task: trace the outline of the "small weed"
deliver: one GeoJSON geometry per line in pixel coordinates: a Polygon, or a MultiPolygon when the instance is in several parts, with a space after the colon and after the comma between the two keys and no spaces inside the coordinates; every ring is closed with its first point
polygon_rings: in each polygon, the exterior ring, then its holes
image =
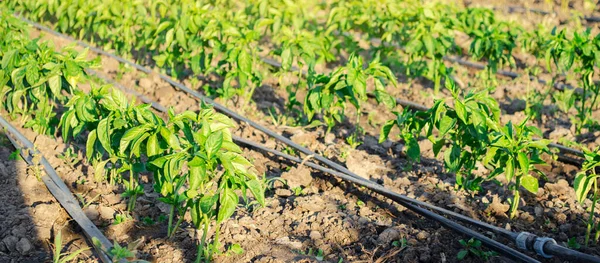
{"type": "Polygon", "coordinates": [[[462,260],[469,255],[473,255],[480,259],[487,261],[488,259],[492,257],[497,256],[497,253],[493,251],[486,251],[482,250],[481,245],[481,241],[471,238],[470,240],[466,241],[463,239],[459,240],[459,242],[463,247],[463,249],[458,252],[457,257],[458,260],[462,260]]]}
{"type": "Polygon", "coordinates": [[[142,218],[142,223],[145,225],[150,226],[156,224],[156,222],[150,217],[146,216],[142,218]]]}
{"type": "Polygon", "coordinates": [[[71,253],[62,253],[63,248],[62,241],[62,233],[59,229],[56,234],[54,239],[54,243],[51,245],[53,248],[53,263],[65,263],[74,261],[80,254],[88,249],[89,248],[82,248],[75,251],[71,253]]]}
{"type": "Polygon", "coordinates": [[[581,247],[581,246],[577,241],[575,237],[572,237],[571,239],[570,237],[567,243],[567,245],[569,248],[576,249],[580,249],[581,247]]]}
{"type": "Polygon", "coordinates": [[[74,152],[73,152],[72,148],[67,148],[67,149],[65,152],[58,155],[58,158],[64,161],[68,166],[72,168],[76,166],[75,165],[79,163],[80,161],[76,153],[74,152]]]}
{"type": "Polygon", "coordinates": [[[244,253],[244,250],[239,244],[235,243],[231,245],[230,245],[228,249],[227,250],[227,255],[231,255],[229,254],[231,253],[239,255],[244,253]]]}
{"type": "Polygon", "coordinates": [[[113,225],[117,225],[134,219],[129,214],[125,213],[117,213],[114,218],[113,225]]]}

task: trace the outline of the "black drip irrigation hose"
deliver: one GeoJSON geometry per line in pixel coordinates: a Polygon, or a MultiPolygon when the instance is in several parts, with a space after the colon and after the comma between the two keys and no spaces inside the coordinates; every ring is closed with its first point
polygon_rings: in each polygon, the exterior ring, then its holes
{"type": "MultiPolygon", "coordinates": [[[[401,195],[390,190],[381,185],[368,180],[359,176],[354,176],[339,172],[301,159],[278,151],[234,135],[233,140],[237,142],[264,152],[270,153],[297,163],[304,164],[314,169],[337,176],[339,178],[365,187],[388,198],[423,216],[439,222],[446,227],[463,234],[479,239],[487,246],[506,255],[506,256],[526,262],[537,262],[537,261],[515,250],[485,236],[479,233],[454,222],[440,215],[419,207],[419,205],[452,217],[456,218],[461,221],[501,235],[516,242],[520,249],[534,251],[539,255],[549,258],[553,255],[561,256],[566,255],[587,260],[590,262],[600,262],[598,258],[557,245],[553,238],[539,237],[526,232],[517,233],[473,219],[469,217],[414,199],[401,195]],[[526,240],[522,240],[524,236],[526,240]],[[523,246],[519,246],[522,242],[523,246]],[[541,246],[535,244],[541,244],[541,246]]],[[[91,70],[92,74],[108,83],[117,83],[119,88],[126,92],[131,93],[129,89],[119,84],[113,80],[91,70]]],[[[165,107],[145,97],[141,97],[142,101],[152,105],[157,111],[165,113],[167,111],[165,107]]]]}
{"type": "MultiPolygon", "coordinates": [[[[363,183],[367,185],[363,178],[344,167],[328,159],[323,157],[308,149],[266,128],[251,120],[246,118],[206,97],[199,93],[175,81],[171,78],[161,73],[156,72],[161,79],[182,90],[202,101],[209,104],[230,117],[242,122],[246,123],[253,127],[301,152],[310,156],[346,175],[349,181],[359,184],[363,183]]],[[[539,262],[515,250],[461,225],[455,223],[440,215],[419,207],[401,199],[401,195],[390,195],[388,190],[377,184],[373,184],[371,189],[426,217],[435,220],[448,227],[460,232],[473,234],[471,236],[479,239],[486,245],[499,251],[512,251],[506,255],[527,262],[539,262]]],[[[94,51],[131,66],[145,73],[149,74],[153,71],[138,64],[94,47],[80,41],[75,42],[94,51]]],[[[553,239],[545,238],[528,238],[528,240],[533,240],[541,244],[541,248],[535,251],[542,256],[560,256],[562,255],[544,254],[544,252],[549,253],[556,252],[555,250],[545,251],[545,247],[553,247],[549,239],[557,243],[553,239]],[[545,241],[540,243],[539,240],[545,241]]],[[[28,23],[40,29],[60,37],[73,39],[32,21],[19,17],[28,23]]],[[[572,254],[580,254],[590,257],[595,260],[590,262],[600,262],[600,259],[580,252],[570,250],[572,254]]],[[[526,245],[523,249],[530,249],[526,245]]],[[[423,202],[424,205],[433,206],[423,202]]],[[[561,248],[556,248],[559,252],[561,248]]]]}
{"type": "Polygon", "coordinates": [[[112,261],[102,248],[103,247],[108,251],[113,247],[111,243],[102,233],[90,220],[81,209],[78,202],[73,196],[71,192],[64,182],[60,178],[54,169],[44,156],[35,149],[34,145],[11,124],[0,115],[0,126],[4,127],[11,135],[15,137],[17,141],[7,134],[7,136],[15,148],[19,149],[22,157],[29,165],[38,165],[33,163],[33,155],[40,155],[40,163],[43,167],[47,175],[41,177],[42,180],[50,192],[64,208],[80,227],[85,236],[89,239],[100,258],[103,263],[112,263],[112,261]],[[102,247],[97,247],[93,239],[99,240],[102,247]]]}

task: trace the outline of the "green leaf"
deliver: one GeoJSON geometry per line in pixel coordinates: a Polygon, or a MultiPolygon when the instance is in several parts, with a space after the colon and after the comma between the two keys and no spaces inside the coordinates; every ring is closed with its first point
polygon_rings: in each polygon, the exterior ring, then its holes
{"type": "MultiPolygon", "coordinates": [[[[383,103],[389,109],[393,109],[396,105],[396,100],[390,95],[382,89],[377,88],[374,93],[375,93],[376,98],[379,103],[383,103]]],[[[379,80],[375,80],[376,86],[382,85],[379,80]]]]}
{"type": "Polygon", "coordinates": [[[169,146],[175,150],[180,150],[181,148],[178,137],[174,134],[168,129],[164,127],[161,127],[160,129],[160,133],[163,138],[167,143],[169,146]]]}
{"type": "Polygon", "coordinates": [[[205,195],[200,199],[199,204],[200,208],[202,213],[207,214],[209,214],[212,210],[213,207],[217,201],[219,197],[219,195],[212,195],[214,196],[205,195]]]}
{"type": "Polygon", "coordinates": [[[523,175],[521,179],[521,186],[522,186],[527,190],[532,193],[537,193],[539,188],[538,181],[539,180],[531,175],[527,174],[525,175],[523,175]]]}
{"type": "Polygon", "coordinates": [[[241,50],[237,58],[238,67],[239,67],[242,72],[249,74],[251,74],[252,70],[252,60],[249,54],[244,50],[241,50]]]}
{"type": "Polygon", "coordinates": [[[468,123],[467,120],[467,113],[466,109],[464,105],[461,101],[457,100],[455,102],[455,109],[457,116],[461,119],[463,123],[468,123]]]}
{"type": "Polygon", "coordinates": [[[420,161],[420,147],[417,141],[414,137],[411,136],[407,141],[405,136],[405,140],[407,144],[406,147],[406,153],[409,158],[414,161],[420,161]]]}
{"type": "Polygon", "coordinates": [[[196,165],[192,166],[192,162],[188,163],[190,174],[190,188],[192,189],[196,189],[200,186],[202,182],[206,180],[206,167],[203,161],[198,157],[194,157],[195,162],[196,160],[196,165]]]}
{"type": "Polygon", "coordinates": [[[86,154],[88,161],[91,160],[91,159],[94,154],[94,148],[97,137],[97,130],[94,130],[88,134],[88,136],[86,144],[86,154]]]}
{"type": "Polygon", "coordinates": [[[440,151],[445,144],[446,140],[445,139],[441,139],[436,141],[435,141],[432,148],[435,156],[437,157],[440,151]]]}
{"type": "Polygon", "coordinates": [[[158,141],[156,133],[153,134],[149,136],[146,147],[147,153],[145,154],[149,157],[151,157],[159,154],[161,151],[158,141]]]}
{"type": "Polygon", "coordinates": [[[174,29],[172,28],[167,31],[165,43],[166,47],[168,48],[170,47],[172,42],[173,42],[174,34],[174,29]]]}
{"type": "Polygon", "coordinates": [[[460,168],[460,161],[461,151],[460,147],[456,145],[452,145],[450,149],[445,152],[444,160],[447,168],[451,171],[453,172],[457,172],[460,168]]]}
{"type": "Polygon", "coordinates": [[[187,49],[187,43],[184,30],[181,27],[177,29],[176,34],[176,39],[179,44],[185,49],[187,49]]]}
{"type": "Polygon", "coordinates": [[[518,152],[518,160],[519,164],[522,174],[526,175],[527,174],[529,173],[529,163],[530,165],[529,159],[526,154],[522,152],[518,152]]]}
{"type": "Polygon", "coordinates": [[[228,249],[228,251],[230,251],[235,254],[237,254],[239,255],[244,253],[244,250],[239,244],[235,243],[236,244],[232,244],[228,249]]]}
{"type": "Polygon", "coordinates": [[[457,259],[462,260],[468,255],[468,250],[460,250],[457,255],[457,259]]]}
{"type": "Polygon", "coordinates": [[[16,65],[13,64],[16,62],[17,57],[16,55],[18,51],[18,49],[12,49],[5,53],[2,59],[2,69],[3,69],[7,70],[12,68],[16,65]]]}
{"type": "Polygon", "coordinates": [[[220,131],[210,134],[205,143],[205,147],[208,158],[212,158],[217,151],[221,148],[223,141],[223,133],[220,131]]]}
{"type": "Polygon", "coordinates": [[[108,118],[102,119],[99,123],[96,130],[97,130],[97,136],[101,144],[106,151],[111,155],[113,155],[113,151],[111,147],[110,137],[110,133],[108,124],[109,124],[110,117],[108,118]]]}
{"type": "Polygon", "coordinates": [[[54,96],[60,96],[60,94],[62,86],[62,80],[61,76],[57,75],[54,75],[48,79],[48,84],[51,91],[54,96]]]}
{"type": "Polygon", "coordinates": [[[105,167],[109,160],[105,160],[97,163],[94,170],[94,178],[96,182],[100,182],[104,179],[105,171],[105,167]]]}
{"type": "Polygon", "coordinates": [[[33,86],[35,84],[39,81],[40,75],[39,71],[36,66],[37,65],[31,64],[26,67],[26,79],[29,84],[33,86]]]}
{"type": "Polygon", "coordinates": [[[590,178],[593,178],[591,177],[586,175],[585,172],[582,172],[578,173],[573,183],[574,189],[575,190],[578,202],[582,203],[583,204],[588,195],[589,191],[590,191],[593,184],[591,182],[590,178]]]}
{"type": "Polygon", "coordinates": [[[166,29],[170,26],[171,26],[171,22],[167,21],[160,23],[156,30],[154,36],[156,36],[166,29]]]}
{"type": "Polygon", "coordinates": [[[438,136],[442,137],[451,129],[453,128],[457,121],[456,119],[452,118],[447,115],[444,115],[441,120],[439,124],[439,129],[440,135],[438,136]]]}
{"type": "Polygon", "coordinates": [[[135,139],[131,149],[130,157],[133,156],[134,156],[138,158],[142,155],[140,154],[141,148],[141,144],[151,135],[148,133],[143,133],[143,134],[135,139]]]}
{"type": "Polygon", "coordinates": [[[131,142],[135,140],[141,136],[150,129],[148,126],[137,126],[127,130],[121,139],[119,149],[120,154],[124,154],[127,148],[131,142]]]}
{"type": "Polygon", "coordinates": [[[247,168],[252,166],[252,164],[246,159],[242,156],[238,154],[230,152],[229,155],[230,153],[232,157],[230,158],[232,166],[236,169],[235,170],[245,173],[247,172],[247,168]]]}
{"type": "Polygon", "coordinates": [[[256,199],[259,204],[263,206],[265,205],[265,199],[264,194],[265,190],[264,186],[260,181],[256,179],[251,179],[253,180],[246,181],[246,185],[256,199]]]}
{"type": "Polygon", "coordinates": [[[506,164],[505,175],[508,182],[512,182],[511,181],[514,176],[515,169],[514,160],[513,158],[509,158],[506,162],[506,164]]]}
{"type": "Polygon", "coordinates": [[[395,120],[389,120],[382,126],[379,138],[379,143],[381,143],[388,139],[390,131],[397,123],[397,121],[395,120]]]}
{"type": "Polygon", "coordinates": [[[220,195],[220,205],[218,214],[217,219],[217,223],[221,224],[224,220],[229,218],[235,211],[236,207],[238,203],[238,197],[235,193],[234,190],[227,187],[225,187],[220,195]]]}

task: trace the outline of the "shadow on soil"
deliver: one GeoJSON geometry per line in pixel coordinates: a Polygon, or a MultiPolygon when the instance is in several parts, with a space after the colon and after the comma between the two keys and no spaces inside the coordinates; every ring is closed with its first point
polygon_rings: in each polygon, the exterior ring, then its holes
{"type": "Polygon", "coordinates": [[[0,132],[0,190],[0,227],[0,262],[43,262],[51,259],[51,255],[46,250],[45,241],[40,236],[39,230],[32,218],[31,212],[36,210],[36,206],[45,205],[44,203],[35,203],[31,205],[25,203],[23,189],[24,187],[22,179],[25,177],[23,168],[26,164],[22,161],[18,161],[11,157],[11,154],[14,150],[11,143],[7,138],[5,133],[0,132]]]}

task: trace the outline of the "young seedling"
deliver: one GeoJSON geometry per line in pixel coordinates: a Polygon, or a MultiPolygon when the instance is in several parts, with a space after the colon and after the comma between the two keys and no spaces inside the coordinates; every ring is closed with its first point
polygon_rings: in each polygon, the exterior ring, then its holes
{"type": "Polygon", "coordinates": [[[458,252],[457,257],[458,260],[464,260],[468,255],[472,255],[482,260],[487,261],[489,260],[489,258],[497,256],[497,253],[493,251],[484,251],[481,247],[481,241],[472,238],[466,242],[464,239],[459,240],[459,242],[464,248],[458,252]]]}
{"type": "Polygon", "coordinates": [[[79,256],[82,253],[89,249],[87,248],[82,248],[77,250],[73,252],[63,252],[62,233],[60,230],[56,232],[53,244],[53,263],[66,263],[75,261],[79,256]]]}

